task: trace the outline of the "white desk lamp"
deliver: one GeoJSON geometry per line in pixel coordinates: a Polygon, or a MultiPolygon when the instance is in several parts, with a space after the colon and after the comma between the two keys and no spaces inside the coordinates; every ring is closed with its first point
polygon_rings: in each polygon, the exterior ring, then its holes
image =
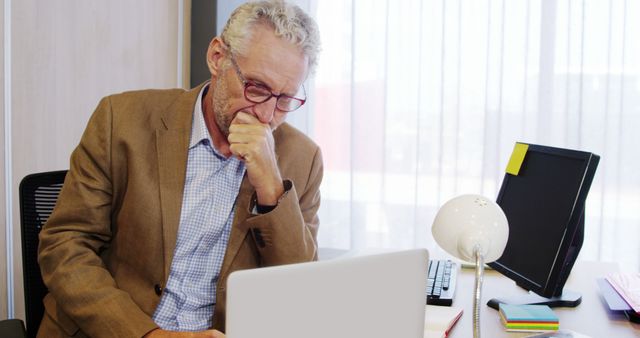
{"type": "Polygon", "coordinates": [[[473,325],[475,338],[480,338],[480,314],[479,310],[483,275],[485,262],[492,262],[500,258],[506,246],[508,235],[508,224],[506,216],[500,207],[494,202],[480,195],[463,195],[454,198],[445,203],[440,209],[437,214],[432,227],[432,232],[437,244],[450,254],[467,262],[475,262],[476,270],[473,325]]]}

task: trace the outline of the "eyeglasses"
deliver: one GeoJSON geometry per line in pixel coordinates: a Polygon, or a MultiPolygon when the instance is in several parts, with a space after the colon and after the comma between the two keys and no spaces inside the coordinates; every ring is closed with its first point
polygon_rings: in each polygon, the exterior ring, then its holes
{"type": "Polygon", "coordinates": [[[259,104],[267,101],[276,96],[276,108],[281,111],[290,112],[300,108],[306,101],[306,91],[302,85],[302,87],[305,98],[299,98],[283,94],[276,95],[271,90],[271,89],[265,86],[246,79],[243,75],[237,63],[233,54],[229,53],[230,59],[239,78],[242,82],[244,87],[244,95],[247,100],[253,103],[259,104]]]}

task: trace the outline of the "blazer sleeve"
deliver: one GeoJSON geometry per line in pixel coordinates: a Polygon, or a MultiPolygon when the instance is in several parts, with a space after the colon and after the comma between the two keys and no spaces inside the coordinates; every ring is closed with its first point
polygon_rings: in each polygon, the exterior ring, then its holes
{"type": "MultiPolygon", "coordinates": [[[[267,213],[254,216],[247,219],[244,225],[251,234],[261,256],[261,265],[268,266],[313,261],[317,259],[317,236],[319,221],[317,214],[320,204],[320,192],[319,188],[322,180],[323,170],[322,157],[320,148],[316,146],[307,173],[306,180],[298,180],[301,186],[296,186],[293,180],[284,179],[285,193],[280,199],[276,208],[267,213]]],[[[250,206],[251,210],[255,204],[255,192],[250,206]]]]}
{"type": "Polygon", "coordinates": [[[141,337],[157,326],[149,316],[140,309],[127,292],[119,289],[100,256],[109,247],[114,225],[111,218],[113,211],[113,196],[111,154],[113,112],[109,97],[101,101],[91,118],[78,146],[72,153],[69,170],[55,209],[40,233],[39,255],[38,257],[43,279],[56,303],[57,311],[61,311],[77,325],[83,332],[92,337],[141,337]]]}

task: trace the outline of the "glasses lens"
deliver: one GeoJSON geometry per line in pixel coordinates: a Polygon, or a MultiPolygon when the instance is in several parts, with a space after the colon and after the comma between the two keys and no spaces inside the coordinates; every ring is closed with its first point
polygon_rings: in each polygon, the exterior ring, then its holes
{"type": "Polygon", "coordinates": [[[249,83],[245,89],[245,95],[248,100],[255,103],[261,103],[268,100],[272,96],[270,90],[264,87],[255,84],[249,83]]]}
{"type": "Polygon", "coordinates": [[[303,101],[299,100],[299,99],[287,96],[282,96],[278,98],[277,104],[277,108],[280,110],[289,112],[298,109],[303,103],[303,101]]]}

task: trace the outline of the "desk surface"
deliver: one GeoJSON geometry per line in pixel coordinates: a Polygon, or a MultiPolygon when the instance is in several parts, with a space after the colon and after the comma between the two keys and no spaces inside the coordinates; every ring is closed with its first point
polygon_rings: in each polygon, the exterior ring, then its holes
{"type": "MultiPolygon", "coordinates": [[[[624,315],[619,315],[609,312],[603,298],[599,295],[596,278],[618,270],[617,265],[613,263],[592,262],[578,261],[574,267],[565,288],[582,293],[582,302],[577,308],[553,308],[560,319],[560,328],[567,329],[595,338],[606,337],[624,338],[629,337],[640,337],[640,325],[629,322],[624,315]]],[[[481,314],[481,329],[483,337],[524,337],[532,333],[508,332],[504,330],[497,311],[489,307],[485,304],[489,299],[498,297],[502,298],[527,294],[512,281],[494,270],[486,270],[483,284],[481,314]]],[[[467,338],[472,336],[474,269],[460,269],[453,306],[463,307],[463,315],[450,333],[449,338],[467,338]]]]}

